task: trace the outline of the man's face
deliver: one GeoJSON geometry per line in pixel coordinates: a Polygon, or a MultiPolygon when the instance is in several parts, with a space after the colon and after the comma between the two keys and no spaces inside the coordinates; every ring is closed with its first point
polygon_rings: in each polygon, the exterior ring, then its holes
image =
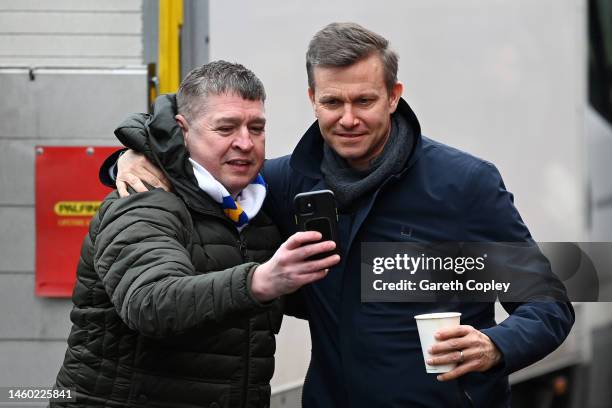
{"type": "Polygon", "coordinates": [[[176,115],[176,119],[183,132],[186,146],[191,158],[208,170],[214,178],[224,185],[230,194],[234,196],[247,186],[252,179],[257,175],[263,164],[265,153],[265,126],[264,103],[260,101],[251,101],[234,94],[208,95],[202,112],[189,122],[181,115],[176,115]]]}
{"type": "Polygon", "coordinates": [[[328,145],[352,167],[358,169],[368,169],[370,161],[381,153],[388,138],[390,126],[390,116],[395,110],[403,89],[401,83],[396,83],[390,94],[385,85],[382,61],[376,53],[347,67],[314,67],[314,90],[309,88],[308,93],[315,112],[323,138],[328,145]]]}

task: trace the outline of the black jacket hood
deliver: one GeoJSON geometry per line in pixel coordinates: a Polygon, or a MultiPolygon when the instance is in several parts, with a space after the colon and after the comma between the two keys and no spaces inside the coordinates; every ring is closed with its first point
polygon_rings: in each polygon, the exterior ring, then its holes
{"type": "Polygon", "coordinates": [[[213,213],[225,217],[220,207],[205,193],[198,186],[184,141],[184,136],[175,119],[177,112],[176,94],[166,94],[158,97],[154,102],[152,115],[140,113],[130,115],[115,131],[116,136],[122,144],[129,148],[142,153],[152,162],[158,165],[169,179],[176,193],[195,211],[205,213],[213,213]]]}

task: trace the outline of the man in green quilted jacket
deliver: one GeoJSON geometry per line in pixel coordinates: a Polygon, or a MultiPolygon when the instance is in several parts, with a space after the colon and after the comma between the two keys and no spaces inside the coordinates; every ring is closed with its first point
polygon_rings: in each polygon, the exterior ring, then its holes
{"type": "Polygon", "coordinates": [[[195,69],[183,81],[177,95],[162,95],[156,100],[153,115],[134,114],[115,131],[126,145],[139,148],[151,162],[157,163],[174,190],[170,193],[158,188],[121,198],[115,191],[108,196],[93,219],[82,248],[73,297],[72,324],[65,359],[57,377],[56,387],[76,389],[76,403],[51,402],[52,407],[268,407],[270,396],[269,382],[274,370],[275,333],[279,330],[282,314],[280,296],[321,278],[340,260],[337,254],[316,261],[307,258],[334,249],[334,242],[316,242],[322,238],[318,232],[298,232],[282,244],[277,228],[261,209],[268,187],[259,172],[264,160],[265,139],[264,86],[252,72],[240,65],[218,60],[195,69]]]}

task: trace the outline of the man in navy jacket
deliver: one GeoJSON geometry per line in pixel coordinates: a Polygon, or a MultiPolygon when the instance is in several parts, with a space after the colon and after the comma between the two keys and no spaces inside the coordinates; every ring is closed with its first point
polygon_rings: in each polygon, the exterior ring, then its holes
{"type": "MultiPolygon", "coordinates": [[[[360,248],[362,242],[531,242],[532,238],[513,204],[513,197],[505,188],[499,172],[492,164],[422,136],[416,115],[401,97],[403,88],[397,80],[398,57],[389,47],[386,39],[356,24],[334,22],[316,33],[310,43],[307,55],[308,92],[317,120],[306,132],[291,155],[266,161],[263,174],[269,186],[267,209],[287,237],[294,232],[292,201],[296,193],[330,188],[338,200],[341,261],[325,278],[303,287],[289,298],[287,312],[308,319],[312,338],[312,356],[303,391],[303,404],[307,407],[494,407],[511,405],[508,374],[537,361],[558,347],[569,333],[575,318],[570,302],[539,301],[535,298],[503,305],[510,315],[505,321],[495,324],[493,303],[406,303],[360,302],[360,248]],[[435,310],[462,312],[462,326],[439,331],[428,364],[459,363],[453,371],[437,376],[426,373],[414,316],[435,310]]],[[[119,185],[136,171],[129,167],[119,173],[119,185]]]]}

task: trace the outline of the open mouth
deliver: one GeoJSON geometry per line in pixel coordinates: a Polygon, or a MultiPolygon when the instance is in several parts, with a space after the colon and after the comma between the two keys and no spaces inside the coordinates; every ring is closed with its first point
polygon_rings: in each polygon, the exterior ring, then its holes
{"type": "Polygon", "coordinates": [[[237,170],[246,169],[247,169],[251,166],[253,162],[251,160],[241,159],[234,159],[226,161],[226,164],[237,170]]]}

